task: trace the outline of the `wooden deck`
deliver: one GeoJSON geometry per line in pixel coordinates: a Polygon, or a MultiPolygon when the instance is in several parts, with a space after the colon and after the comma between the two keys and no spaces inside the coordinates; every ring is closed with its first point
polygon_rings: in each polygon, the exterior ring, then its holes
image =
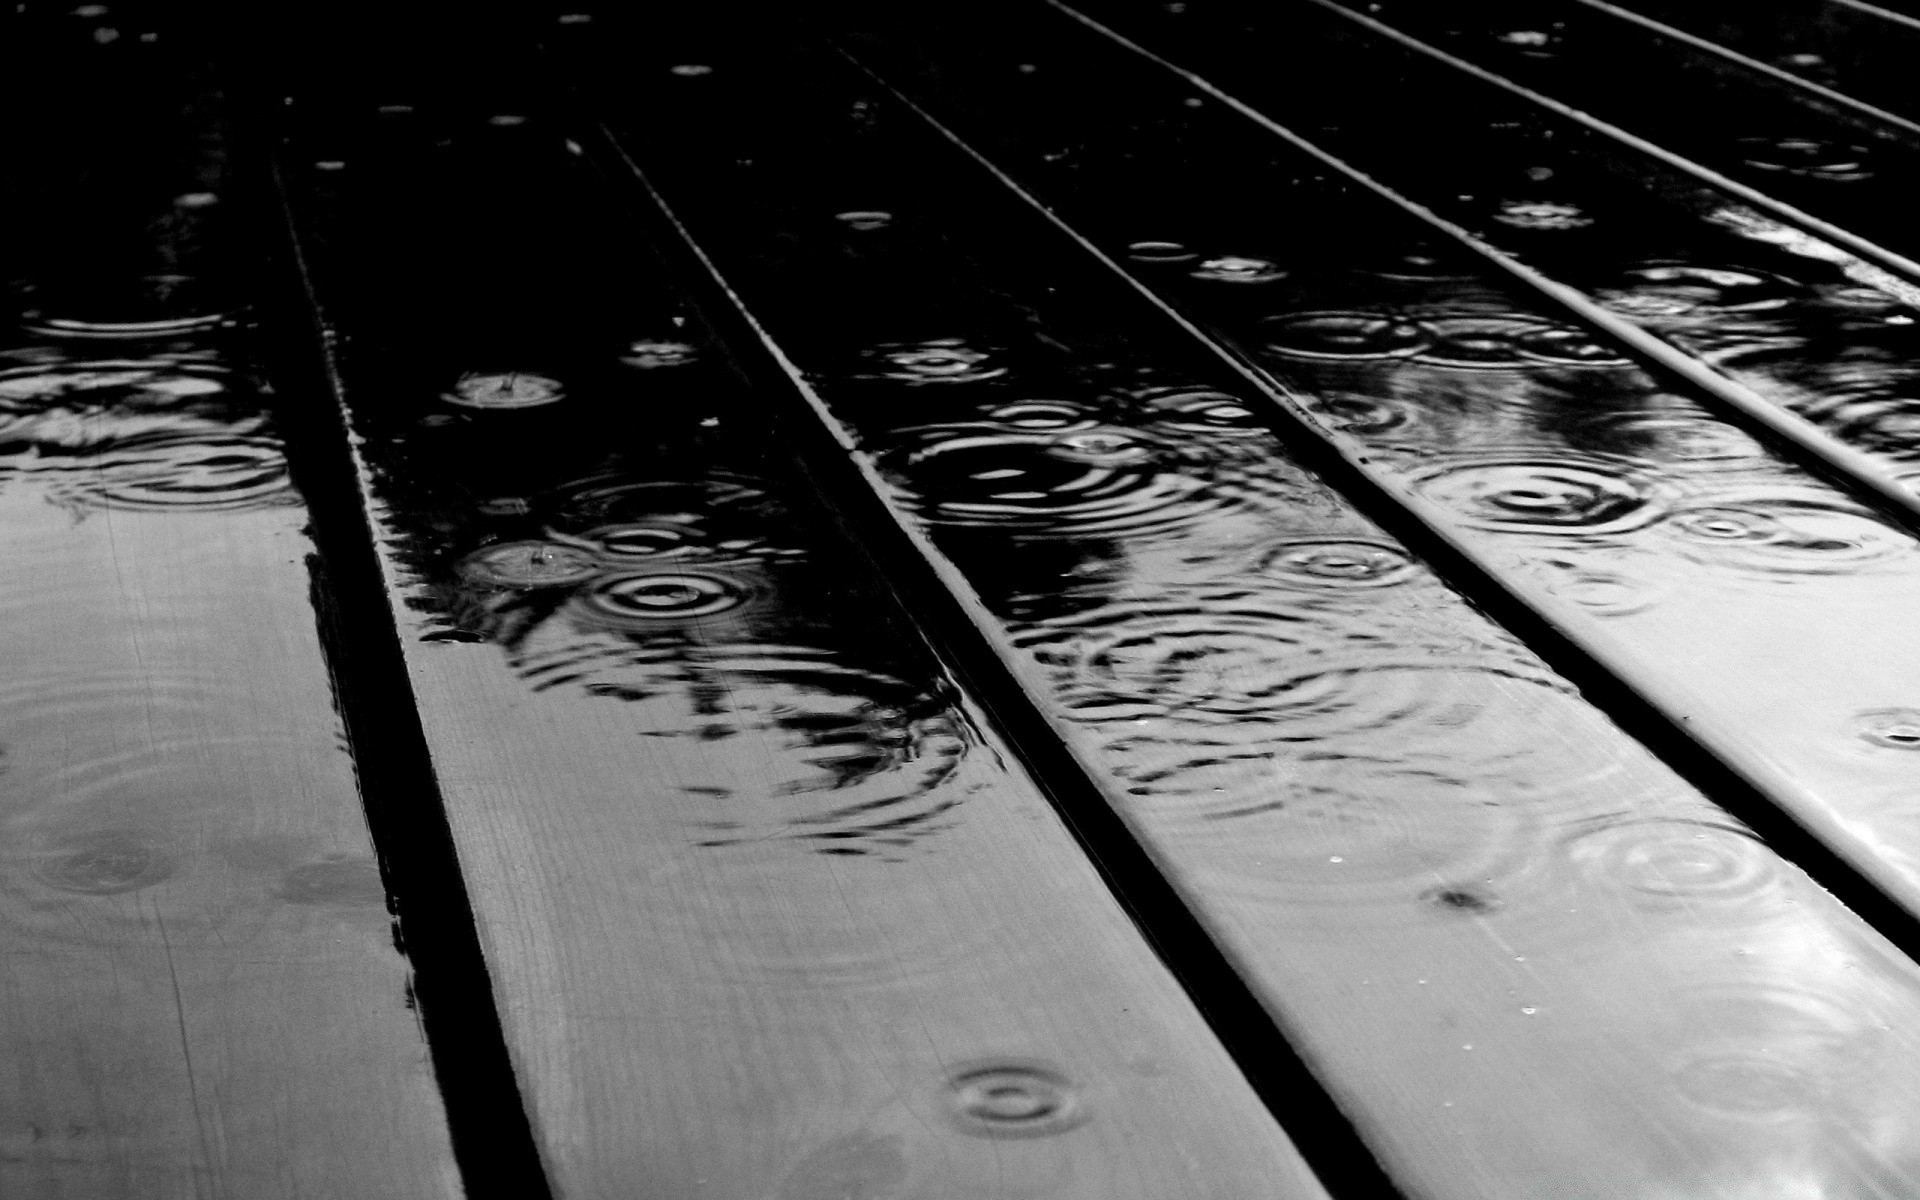
{"type": "Polygon", "coordinates": [[[0,543],[7,551],[0,695],[0,1197],[1282,1198],[1286,1200],[1885,1199],[1920,1190],[1920,378],[1920,256],[1903,186],[1920,172],[1920,107],[1904,84],[1920,8],[1826,0],[1748,6],[1692,0],[822,3],[781,12],[721,0],[704,6],[224,11],[29,3],[6,15],[8,330],[0,350],[0,543]]]}

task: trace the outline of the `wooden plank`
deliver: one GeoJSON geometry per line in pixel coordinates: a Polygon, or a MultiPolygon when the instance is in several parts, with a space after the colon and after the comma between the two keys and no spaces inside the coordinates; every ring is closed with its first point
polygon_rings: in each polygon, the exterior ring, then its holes
{"type": "MultiPolygon", "coordinates": [[[[1186,85],[1089,50],[1062,22],[1047,34],[1055,64],[1082,57],[1018,97],[966,86],[950,64],[940,104],[988,149],[1172,308],[1236,350],[1236,361],[1376,483],[1412,506],[1450,543],[1640,691],[1908,906],[1917,904],[1915,846],[1902,814],[1906,759],[1887,750],[1920,647],[1899,617],[1920,571],[1911,534],[1791,465],[1668,386],[1598,346],[1580,370],[1501,350],[1502,339],[1535,327],[1577,346],[1589,345],[1551,312],[1482,278],[1470,258],[1415,268],[1389,260],[1421,246],[1419,225],[1314,178],[1314,166],[1254,128],[1204,108],[1171,126],[1163,114],[1184,104],[1186,85]],[[1378,354],[1298,346],[1273,330],[1348,311],[1424,322],[1409,337],[1493,336],[1486,375],[1465,374],[1478,351],[1378,354]],[[1190,279],[1186,270],[1127,259],[1127,245],[1156,229],[1162,238],[1286,260],[1291,277],[1251,298],[1190,279]],[[1130,114],[1102,106],[1102,117],[1127,122],[1127,157],[1087,151],[1066,172],[1045,162],[1049,139],[1089,117],[1083,99],[1116,88],[1139,100],[1130,114]],[[1542,488],[1547,518],[1535,522],[1500,507],[1507,488],[1542,488]],[[1284,228],[1320,229],[1325,253],[1284,241],[1284,228]],[[1349,404],[1407,415],[1375,424],[1351,416],[1349,404]],[[1151,178],[1180,178],[1193,186],[1153,191],[1151,178]],[[1357,249],[1386,240],[1384,263],[1357,249]],[[1017,130],[1004,120],[1017,107],[1025,121],[1017,130]],[[1616,502],[1631,519],[1606,519],[1616,502]]],[[[1783,285],[1717,326],[1731,339],[1736,320],[1789,321],[1795,290],[1783,285]]],[[[1654,265],[1627,299],[1670,300],[1686,289],[1654,265]]],[[[1595,224],[1609,238],[1632,238],[1633,223],[1595,224]]],[[[1802,343],[1757,337],[1757,354],[1802,343]]],[[[1875,380],[1872,359],[1862,359],[1861,379],[1875,380]]]]}
{"type": "Polygon", "coordinates": [[[418,702],[471,890],[505,1028],[555,1192],[569,1196],[734,1197],[1324,1195],[1282,1132],[1038,791],[799,473],[785,438],[600,192],[537,97],[503,91],[528,77],[414,72],[404,108],[378,92],[299,94],[308,121],[289,149],[288,191],[331,342],[418,702]]]}
{"type": "MultiPolygon", "coordinates": [[[[644,183],[663,199],[815,404],[1071,746],[1232,955],[1408,1193],[1427,1197],[1741,1195],[1793,1187],[1815,1194],[1897,1195],[1920,1170],[1909,1075],[1920,1040],[1902,1028],[1920,1002],[1915,965],[1655,760],[1287,454],[1255,416],[1252,391],[1134,300],[885,96],[801,41],[744,37],[737,12],[628,24],[606,10],[551,35],[561,73],[588,89],[644,183]],[[1886,1120],[1816,1114],[1801,1088],[1859,1101],[1886,1120]],[[1873,1146],[1839,1130],[1881,1131],[1873,1146]]],[[[1028,73],[1087,83],[1011,8],[953,14],[947,66],[989,74],[1063,168],[1154,144],[1117,120],[1060,125],[1018,80],[1028,73]]],[[[1260,263],[1231,242],[1182,263],[1256,303],[1260,263]]],[[[1205,175],[1134,178],[1113,205],[1171,206],[1205,175]]],[[[1128,113],[1126,91],[1081,92],[1090,109],[1128,113]]]]}
{"type": "MultiPolygon", "coordinates": [[[[1902,449],[1908,439],[1888,436],[1810,397],[1800,375],[1824,366],[1824,359],[1780,338],[1762,342],[1762,353],[1724,344],[1751,309],[1727,315],[1712,301],[1678,318],[1620,298],[1673,266],[1760,274],[1793,292],[1783,317],[1807,326],[1852,321],[1862,306],[1889,309],[1916,297],[1912,283],[1888,273],[1914,267],[1896,254],[1877,258],[1826,240],[1576,124],[1459,72],[1372,37],[1318,5],[1289,10],[1284,21],[1227,22],[1168,25],[1137,5],[1116,5],[1113,12],[1143,16],[1174,54],[1191,55],[1255,99],[1245,111],[1282,139],[1299,136],[1287,122],[1312,131],[1330,165],[1456,240],[1555,304],[1769,433],[1794,442],[1821,467],[1842,473],[1885,500],[1920,514],[1920,498],[1902,449]],[[1251,47],[1280,45],[1301,35],[1323,47],[1312,67],[1273,87],[1251,47]],[[1515,159],[1551,173],[1539,179],[1510,180],[1515,159]]],[[[1838,335],[1870,341],[1874,327],[1842,325],[1838,335]]]]}
{"type": "Polygon", "coordinates": [[[13,18],[8,81],[6,252],[14,269],[9,328],[0,338],[0,665],[0,748],[0,1048],[0,1193],[12,1197],[456,1196],[461,1192],[442,1112],[322,654],[305,560],[313,551],[242,315],[246,280],[229,253],[235,192],[213,90],[192,57],[82,8],[42,26],[13,18]]]}
{"type": "Polygon", "coordinates": [[[1574,0],[1583,6],[1700,48],[1751,74],[1797,89],[1836,109],[1883,121],[1912,133],[1920,129],[1920,111],[1904,81],[1904,65],[1920,38],[1920,31],[1893,13],[1868,11],[1864,6],[1820,0],[1790,0],[1757,10],[1736,6],[1648,0],[1619,5],[1603,0],[1574,0]]]}

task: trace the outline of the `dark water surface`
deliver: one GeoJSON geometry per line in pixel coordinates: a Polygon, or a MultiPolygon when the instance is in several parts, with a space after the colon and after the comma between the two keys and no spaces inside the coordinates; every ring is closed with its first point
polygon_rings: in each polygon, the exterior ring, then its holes
{"type": "MultiPolygon", "coordinates": [[[[1020,49],[911,61],[904,44],[862,43],[1027,182],[1147,287],[1226,342],[1285,394],[1321,433],[1521,595],[1633,681],[1721,755],[1780,795],[1875,877],[1915,902],[1917,861],[1909,763],[1876,733],[1892,713],[1909,710],[1920,649],[1903,614],[1920,577],[1912,534],[1795,466],[1531,298],[1503,289],[1473,261],[1425,238],[1417,223],[1327,181],[1280,142],[1209,103],[1194,109],[1180,80],[1100,45],[1064,19],[1033,19],[1020,49]],[[1255,284],[1211,279],[1194,266],[1228,255],[1271,262],[1273,280],[1255,284]]],[[[1680,262],[1639,268],[1616,301],[1683,328],[1697,307],[1710,311],[1702,339],[1773,319],[1784,286],[1750,282],[1742,271],[1680,262]]],[[[1586,234],[1584,207],[1566,213],[1543,200],[1527,220],[1568,227],[1527,231],[1537,239],[1586,234]]],[[[1897,333],[1890,308],[1865,321],[1897,333]]],[[[1842,324],[1837,290],[1820,303],[1842,324]]]]}
{"type": "MultiPolygon", "coordinates": [[[[1266,426],[1265,399],[1143,307],[828,52],[754,45],[730,31],[600,14],[555,28],[561,68],[612,114],[615,133],[947,567],[1043,708],[1231,953],[1410,1195],[1446,1196],[1618,1195],[1901,1194],[1920,1176],[1910,1083],[1920,978],[1907,960],[1609,723],[1524,647],[1475,612],[1398,543],[1294,462],[1266,426]]],[[[1830,635],[1852,639],[1912,570],[1914,540],[1632,369],[1605,345],[1504,293],[1355,204],[1346,223],[1295,220],[1292,197],[1253,185],[1274,154],[1218,126],[1153,77],[1115,68],[1097,44],[998,9],[929,24],[940,84],[1097,241],[1125,229],[1114,249],[1206,320],[1254,337],[1382,474],[1569,623],[1587,623],[1690,681],[1753,649],[1767,656],[1712,698],[1733,726],[1769,715],[1788,677],[1802,685],[1789,707],[1815,762],[1896,802],[1906,777],[1903,675],[1841,677],[1833,706],[1762,638],[1847,585],[1850,607],[1830,635]]],[[[1875,665],[1909,644],[1895,626],[1875,665]]]]}
{"type": "Polygon", "coordinates": [[[0,821],[0,1193],[23,1196],[296,1196],[331,1190],[449,1197],[459,1192],[441,1109],[320,647],[310,592],[308,513],[294,489],[251,330],[246,276],[236,263],[238,187],[219,93],[191,52],[173,48],[174,29],[92,7],[9,17],[4,203],[5,298],[0,347],[0,821]]]}
{"type": "MultiPolygon", "coordinates": [[[[767,1195],[1322,1195],[1291,1146],[1049,808],[793,456],[796,446],[726,355],[524,78],[451,74],[409,91],[315,85],[286,160],[288,189],[329,330],[425,729],[441,775],[523,1089],[555,1188],[568,1194],[767,1195]]],[[[985,370],[965,345],[880,347],[860,369],[954,383],[985,370]]],[[[885,214],[848,213],[837,228],[886,223],[885,214]]]]}
{"type": "MultiPolygon", "coordinates": [[[[1387,41],[1305,0],[1249,16],[1205,1],[1174,14],[1144,3],[1095,5],[1189,59],[1189,64],[1281,122],[1516,259],[1535,267],[1868,456],[1876,470],[1912,493],[1920,476],[1920,428],[1914,396],[1920,357],[1920,286],[1587,129],[1387,41]],[[1264,69],[1273,52],[1299,38],[1313,42],[1317,52],[1297,70],[1278,76],[1264,69]]],[[[1850,150],[1829,161],[1803,148],[1774,144],[1748,153],[1781,172],[1827,168],[1836,176],[1863,173],[1850,150]]]]}

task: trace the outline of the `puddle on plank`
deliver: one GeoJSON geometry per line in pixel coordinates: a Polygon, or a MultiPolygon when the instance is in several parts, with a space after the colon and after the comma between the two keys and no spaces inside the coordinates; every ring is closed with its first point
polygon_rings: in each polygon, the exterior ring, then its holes
{"type": "MultiPolygon", "coordinates": [[[[1913,1175],[1903,1084],[1888,1061],[1920,1055],[1886,1018],[1920,1007],[1914,967],[1628,741],[1523,650],[1285,457],[1253,414],[1260,403],[1123,306],[964,170],[922,128],[815,57],[756,54],[715,34],[698,52],[717,65],[725,113],[696,139],[623,112],[615,127],[779,342],[993,612],[1040,699],[1219,927],[1396,1173],[1431,1195],[1533,1195],[1542,1176],[1597,1191],[1738,1189],[1783,1171],[1834,1186],[1913,1175]],[[936,343],[981,348],[1007,369],[934,390],[858,367],[877,347],[936,343]],[[896,220],[890,254],[868,245],[856,260],[793,234],[860,195],[896,220]],[[1889,1116],[1873,1145],[1825,1138],[1825,1118],[1806,1098],[1835,1083],[1862,1110],[1889,1116]],[[1768,1037],[1803,1018],[1788,995],[1834,988],[1839,1005],[1811,1018],[1805,1053],[1769,1074],[1768,1037]],[[1727,1115],[1764,1110],[1792,1123],[1757,1127],[1727,1115]],[[1082,499],[1115,494],[1122,517],[1082,499]],[[1199,406],[1159,405],[1161,397],[1207,397],[1199,406]]],[[[1432,421],[1483,473],[1465,494],[1562,556],[1590,543],[1611,551],[1691,493],[1603,448],[1578,458],[1578,474],[1542,446],[1530,421],[1494,404],[1502,436],[1485,440],[1453,412],[1553,381],[1584,396],[1617,390],[1625,371],[1550,317],[1435,294],[1420,312],[1381,314],[1377,348],[1360,368],[1326,355],[1324,370],[1415,372],[1456,382],[1430,413],[1423,389],[1348,394],[1380,430],[1417,431],[1432,421]]],[[[1145,231],[1125,239],[1136,260],[1159,263],[1262,319],[1298,297],[1285,237],[1195,245],[1185,229],[1145,231]],[[1276,263],[1288,273],[1250,288],[1243,279],[1193,278],[1192,263],[1232,257],[1276,263]]],[[[1393,287],[1474,290],[1468,270],[1415,248],[1377,256],[1403,284],[1376,282],[1312,306],[1365,316],[1330,340],[1349,345],[1393,287]]],[[[1096,122],[1071,137],[1026,95],[996,114],[1032,133],[1037,155],[1075,177],[1092,140],[1139,144],[1138,131],[1096,122]]],[[[1040,79],[1069,61],[985,52],[951,71],[1040,79]]],[[[1073,89],[1097,108],[1128,108],[1111,88],[1073,89]]],[[[1166,190],[1129,179],[1144,208],[1168,204],[1166,190]]]]}
{"type": "MultiPolygon", "coordinates": [[[[447,774],[449,809],[482,924],[501,935],[490,963],[509,1002],[505,1016],[562,1182],[650,1180],[671,1190],[837,1195],[849,1179],[923,1180],[928,1188],[1157,1195],[1175,1186],[1228,1197],[1273,1184],[1314,1195],[1282,1136],[1041,799],[979,719],[792,456],[794,450],[651,258],[628,242],[628,220],[559,140],[502,143],[499,129],[442,129],[422,121],[341,140],[356,170],[308,177],[299,201],[328,318],[347,335],[343,371],[429,738],[447,774]],[[545,404],[472,404],[502,384],[532,376],[551,381],[545,404]],[[1174,1139],[1200,1156],[1149,1154],[1115,1178],[1112,1151],[1174,1139]],[[635,1120],[675,1131],[620,1158],[635,1120]],[[502,176],[543,179],[540,189],[498,189],[502,176]]],[[[1007,371],[989,344],[905,338],[858,347],[848,369],[939,403],[1007,371]]],[[[839,237],[891,237],[869,206],[842,204],[822,219],[839,237]]],[[[1063,469],[1086,474],[1127,453],[1095,437],[1063,469]]],[[[1009,415],[1029,428],[1078,418],[1033,408],[1009,415]]],[[[674,86],[705,87],[721,73],[660,71],[674,86]]]]}

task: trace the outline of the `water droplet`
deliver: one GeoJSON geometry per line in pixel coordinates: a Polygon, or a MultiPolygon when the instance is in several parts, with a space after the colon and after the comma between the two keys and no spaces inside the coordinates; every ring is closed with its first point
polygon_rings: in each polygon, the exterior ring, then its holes
{"type": "Polygon", "coordinates": [[[537,588],[573,585],[595,577],[603,569],[593,554],[575,545],[533,540],[494,543],[462,559],[458,569],[464,577],[490,585],[515,588],[537,588]]]}
{"type": "Polygon", "coordinates": [[[1281,582],[1312,587],[1369,588],[1389,586],[1405,582],[1417,575],[1417,568],[1402,551],[1384,544],[1349,540],[1307,540],[1284,543],[1271,551],[1261,560],[1261,570],[1281,582]]]}
{"type": "Polygon", "coordinates": [[[1591,226],[1594,222],[1575,205],[1563,202],[1538,200],[1502,200],[1496,209],[1493,219],[1515,228],[1539,231],[1561,231],[1591,226]]]}
{"type": "Polygon", "coordinates": [[[1296,313],[1273,318],[1263,323],[1264,344],[1269,351],[1293,357],[1336,359],[1374,359],[1411,356],[1429,347],[1435,336],[1429,328],[1406,319],[1366,312],[1325,311],[1296,313]]]}
{"type": "Polygon", "coordinates": [[[694,620],[714,616],[740,607],[753,597],[754,590],[743,581],[722,575],[688,572],[671,573],[636,573],[603,577],[581,595],[585,606],[595,615],[622,626],[643,627],[657,622],[694,620]]]}
{"type": "Polygon", "coordinates": [[[518,127],[527,123],[528,118],[523,115],[515,114],[497,114],[488,118],[488,124],[498,127],[518,127]]]}
{"type": "Polygon", "coordinates": [[[347,165],[344,160],[331,159],[327,160],[318,160],[313,163],[316,170],[331,172],[343,170],[347,165]]]}
{"type": "Polygon", "coordinates": [[[878,210],[851,210],[835,214],[835,219],[858,231],[869,231],[886,227],[894,220],[892,213],[878,210]]]}
{"type": "Polygon", "coordinates": [[[1197,265],[1189,274],[1196,279],[1212,281],[1246,283],[1263,283],[1285,278],[1288,272],[1276,264],[1263,259],[1228,255],[1205,260],[1197,265]]]}
{"type": "Polygon", "coordinates": [[[1876,746],[1898,750],[1920,750],[1920,709],[1908,708],[1887,708],[1866,711],[1856,718],[1855,725],[1859,737],[1876,746]]]}
{"type": "Polygon", "coordinates": [[[213,206],[219,202],[219,197],[215,192],[199,191],[180,194],[174,197],[172,202],[175,207],[190,209],[199,209],[213,206]]]}
{"type": "Polygon", "coordinates": [[[1193,261],[1199,255],[1180,243],[1148,240],[1131,243],[1127,248],[1127,256],[1135,261],[1146,263],[1181,263],[1193,261]]]}
{"type": "Polygon", "coordinates": [[[1543,460],[1453,464],[1413,480],[1420,494],[1479,527],[1504,533],[1615,534],[1649,525],[1663,514],[1653,495],[1618,468],[1598,461],[1576,462],[1543,460]]]}
{"type": "Polygon", "coordinates": [[[679,64],[670,68],[671,73],[683,77],[697,77],[709,75],[714,71],[710,65],[700,64],[679,64]]]}
{"type": "Polygon", "coordinates": [[[566,13],[558,15],[556,19],[558,23],[567,25],[584,24],[590,23],[594,20],[592,14],[584,13],[566,13]]]}
{"type": "Polygon", "coordinates": [[[957,1125],[966,1133],[991,1137],[1034,1137],[1061,1133],[1083,1124],[1089,1115],[1070,1080],[1063,1073],[1048,1065],[1030,1060],[996,1060],[964,1065],[950,1076],[947,1086],[950,1110],[957,1125]]]}
{"type": "Polygon", "coordinates": [[[640,369],[652,369],[681,366],[695,361],[699,353],[694,346],[678,341],[655,339],[638,339],[629,343],[619,360],[625,364],[640,369]]]}
{"type": "Polygon", "coordinates": [[[1510,45],[1538,47],[1548,45],[1551,36],[1545,31],[1535,30],[1515,30],[1497,34],[1495,39],[1510,45]]]}
{"type": "Polygon", "coordinates": [[[443,400],[466,407],[482,409],[519,409],[553,404],[565,398],[564,386],[556,379],[529,372],[468,372],[462,374],[451,390],[441,395],[443,400]]]}
{"type": "Polygon", "coordinates": [[[66,892],[101,895],[125,893],[155,885],[175,873],[175,862],[163,849],[135,833],[115,831],[82,836],[48,848],[36,855],[35,876],[46,886],[66,892]]]}

